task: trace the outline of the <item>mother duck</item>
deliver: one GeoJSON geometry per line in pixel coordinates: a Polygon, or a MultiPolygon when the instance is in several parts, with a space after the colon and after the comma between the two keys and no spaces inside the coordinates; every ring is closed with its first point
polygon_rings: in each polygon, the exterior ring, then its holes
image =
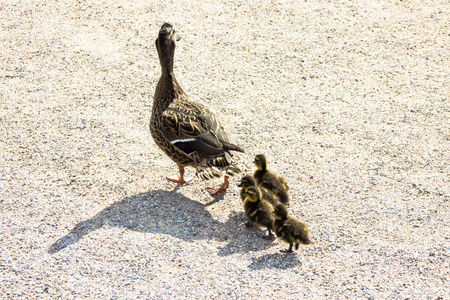
{"type": "Polygon", "coordinates": [[[165,23],[160,29],[156,44],[162,72],[155,91],[150,124],[150,132],[157,146],[171,159],[178,165],[179,173],[175,176],[167,177],[171,182],[186,183],[191,179],[184,176],[186,166],[196,167],[196,176],[206,180],[215,177],[221,177],[225,171],[224,183],[218,188],[208,188],[209,192],[213,195],[228,188],[228,177],[241,172],[233,160],[231,151],[244,152],[244,149],[230,142],[230,138],[215,116],[208,108],[201,104],[189,101],[188,97],[176,80],[173,70],[174,54],[177,42],[180,38],[171,24],[165,23]]]}

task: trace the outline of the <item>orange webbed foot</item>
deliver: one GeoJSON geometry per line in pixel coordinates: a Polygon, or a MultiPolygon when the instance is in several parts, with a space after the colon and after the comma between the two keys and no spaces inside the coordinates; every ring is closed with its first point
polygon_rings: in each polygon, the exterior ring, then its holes
{"type": "Polygon", "coordinates": [[[228,176],[225,176],[225,179],[223,184],[218,188],[207,188],[208,192],[212,195],[216,195],[221,192],[226,190],[229,187],[228,176]]]}
{"type": "Polygon", "coordinates": [[[184,174],[185,171],[183,167],[179,167],[179,172],[176,176],[172,176],[166,177],[168,180],[173,182],[186,184],[194,178],[192,177],[185,177],[184,174]]]}
{"type": "Polygon", "coordinates": [[[186,184],[194,178],[192,177],[181,177],[180,174],[178,174],[175,176],[166,177],[168,180],[173,182],[186,184]]]}

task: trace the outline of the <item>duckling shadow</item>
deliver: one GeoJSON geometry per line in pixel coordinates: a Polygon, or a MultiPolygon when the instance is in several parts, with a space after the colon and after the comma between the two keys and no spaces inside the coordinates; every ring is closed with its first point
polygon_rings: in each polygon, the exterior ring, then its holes
{"type": "Polygon", "coordinates": [[[259,251],[268,249],[274,246],[274,239],[266,239],[263,237],[267,236],[267,230],[263,230],[256,227],[246,227],[245,224],[247,220],[243,212],[232,212],[224,224],[227,229],[228,227],[228,234],[226,238],[229,242],[223,247],[219,247],[218,256],[224,256],[231,255],[235,253],[246,253],[252,251],[259,251]]]}
{"type": "Polygon", "coordinates": [[[273,253],[275,254],[270,254],[264,255],[258,258],[253,258],[252,263],[248,267],[252,270],[257,270],[269,268],[282,269],[288,269],[296,267],[301,267],[302,263],[297,257],[296,255],[277,253],[273,253]]]}
{"type": "Polygon", "coordinates": [[[168,234],[186,241],[191,241],[199,239],[209,239],[214,238],[220,241],[222,238],[217,232],[226,232],[223,224],[213,219],[211,215],[205,208],[204,204],[192,200],[176,192],[177,188],[173,191],[156,190],[127,197],[114,203],[98,213],[91,218],[78,223],[70,232],[53,243],[49,248],[48,252],[52,254],[58,252],[72,244],[76,243],[90,233],[105,226],[112,226],[121,227],[140,232],[157,233],[168,234]]]}

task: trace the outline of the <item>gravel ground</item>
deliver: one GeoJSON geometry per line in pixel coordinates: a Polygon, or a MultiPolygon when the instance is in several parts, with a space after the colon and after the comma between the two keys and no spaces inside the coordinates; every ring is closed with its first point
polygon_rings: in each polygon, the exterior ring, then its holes
{"type": "Polygon", "coordinates": [[[0,298],[216,299],[450,299],[450,124],[449,87],[450,69],[450,5],[448,1],[304,1],[170,1],[169,5],[159,1],[0,1],[1,38],[0,103],[0,240],[0,298]],[[221,180],[206,182],[196,179],[192,184],[181,186],[164,180],[178,169],[153,143],[148,128],[153,95],[160,71],[154,40],[164,21],[172,22],[183,37],[176,51],[175,74],[190,98],[207,105],[219,116],[236,143],[247,148],[241,159],[250,166],[254,153],[266,153],[271,169],[287,177],[292,190],[291,214],[306,223],[316,244],[302,247],[290,256],[278,252],[288,246],[280,241],[269,242],[261,238],[266,231],[246,228],[235,177],[228,192],[214,198],[204,188],[219,185],[221,180]]]}

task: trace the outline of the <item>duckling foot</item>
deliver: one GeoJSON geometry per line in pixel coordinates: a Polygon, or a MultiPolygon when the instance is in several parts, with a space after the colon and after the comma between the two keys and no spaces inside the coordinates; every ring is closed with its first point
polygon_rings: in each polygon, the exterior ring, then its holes
{"type": "Polygon", "coordinates": [[[249,221],[245,223],[245,226],[248,228],[253,227],[253,224],[249,221]]]}
{"type": "Polygon", "coordinates": [[[208,191],[211,195],[215,195],[222,191],[224,191],[229,187],[228,176],[225,176],[224,181],[224,183],[218,188],[207,188],[208,191]]]}
{"type": "Polygon", "coordinates": [[[288,249],[286,250],[280,250],[280,252],[285,253],[292,253],[295,252],[291,249],[293,248],[293,243],[290,243],[290,245],[288,249]]]}
{"type": "Polygon", "coordinates": [[[280,250],[281,253],[292,253],[295,251],[291,250],[287,249],[288,250],[280,250]]]}
{"type": "Polygon", "coordinates": [[[275,238],[275,236],[273,235],[270,235],[262,237],[267,240],[274,240],[275,238]]]}
{"type": "Polygon", "coordinates": [[[183,167],[179,167],[179,173],[175,176],[173,176],[167,177],[168,180],[173,182],[180,183],[184,183],[186,184],[194,178],[192,177],[185,177],[184,175],[184,171],[185,171],[183,167]]]}
{"type": "Polygon", "coordinates": [[[263,238],[267,240],[272,240],[276,237],[275,236],[270,230],[269,228],[268,230],[268,236],[264,236],[263,238]]]}

